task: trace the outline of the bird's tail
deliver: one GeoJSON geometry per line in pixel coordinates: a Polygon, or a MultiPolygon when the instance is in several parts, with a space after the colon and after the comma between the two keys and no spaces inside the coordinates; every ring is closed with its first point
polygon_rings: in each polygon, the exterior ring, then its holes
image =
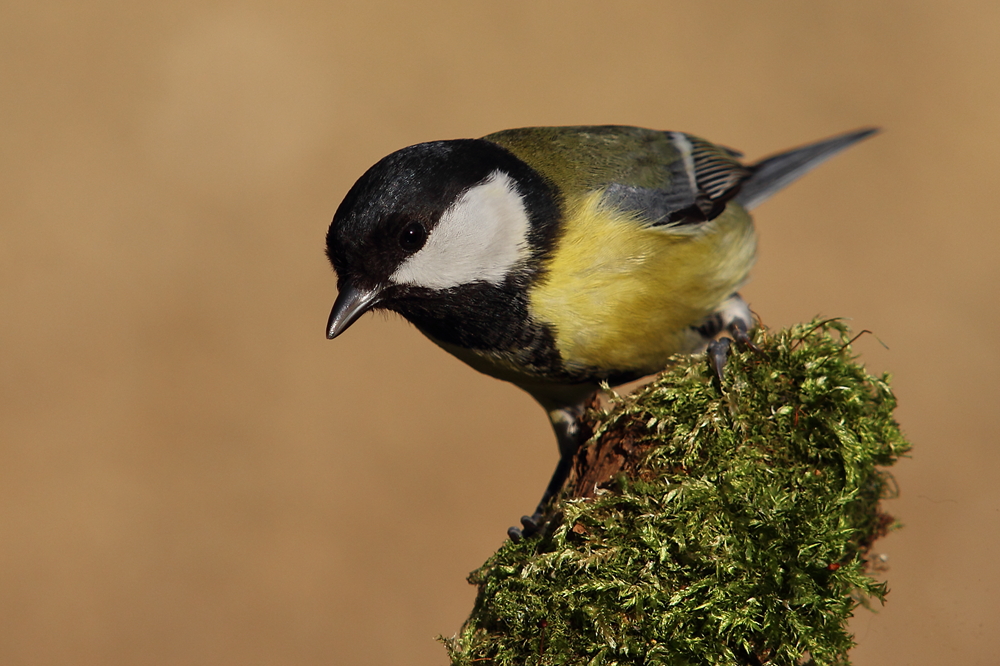
{"type": "Polygon", "coordinates": [[[742,185],[740,191],[733,199],[748,209],[752,209],[799,177],[850,146],[878,132],[879,128],[863,128],[766,158],[751,166],[753,173],[742,185]]]}

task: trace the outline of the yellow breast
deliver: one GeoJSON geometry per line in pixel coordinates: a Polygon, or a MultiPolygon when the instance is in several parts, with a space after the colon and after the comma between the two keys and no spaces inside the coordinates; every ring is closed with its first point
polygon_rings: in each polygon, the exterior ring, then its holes
{"type": "Polygon", "coordinates": [[[568,209],[564,232],[547,267],[547,274],[537,282],[530,295],[531,311],[536,320],[552,326],[558,348],[568,368],[591,367],[620,371],[656,372],[665,367],[670,355],[695,351],[702,341],[690,329],[706,318],[746,281],[755,256],[755,237],[752,220],[745,209],[731,201],[723,213],[709,222],[678,227],[651,227],[622,212],[601,206],[601,193],[591,193],[568,209]]]}

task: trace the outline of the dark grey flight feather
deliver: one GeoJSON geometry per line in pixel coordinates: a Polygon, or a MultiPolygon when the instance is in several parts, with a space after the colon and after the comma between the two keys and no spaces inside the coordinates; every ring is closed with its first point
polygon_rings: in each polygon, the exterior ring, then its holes
{"type": "Polygon", "coordinates": [[[742,185],[734,200],[748,209],[752,209],[796,179],[850,146],[878,132],[879,128],[866,128],[837,136],[809,145],[766,158],[751,166],[752,174],[742,185]]]}

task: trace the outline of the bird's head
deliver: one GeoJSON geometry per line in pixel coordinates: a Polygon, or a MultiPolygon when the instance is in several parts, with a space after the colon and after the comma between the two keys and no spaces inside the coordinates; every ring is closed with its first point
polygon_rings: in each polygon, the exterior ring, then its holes
{"type": "Polygon", "coordinates": [[[366,312],[376,308],[398,311],[412,320],[420,320],[422,309],[470,309],[469,297],[484,287],[508,285],[531,273],[533,261],[547,246],[559,208],[546,183],[530,167],[501,147],[485,140],[455,140],[417,144],[391,154],[370,168],[351,188],[335,214],[326,238],[327,254],[337,274],[339,294],[328,322],[327,335],[332,340],[366,312]]]}

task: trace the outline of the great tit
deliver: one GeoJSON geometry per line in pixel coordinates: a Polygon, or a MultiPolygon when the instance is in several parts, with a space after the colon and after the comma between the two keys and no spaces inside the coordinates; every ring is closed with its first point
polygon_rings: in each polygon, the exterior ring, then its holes
{"type": "Polygon", "coordinates": [[[478,370],[523,388],[545,408],[556,432],[561,458],[536,514],[522,519],[527,528],[535,528],[547,501],[563,484],[580,441],[579,416],[601,383],[619,384],[664,370],[673,354],[702,352],[720,332],[742,333],[752,327],[751,311],[736,291],[744,284],[755,259],[756,237],[749,210],[818,164],[878,130],[861,129],[744,165],[740,153],[686,133],[622,126],[512,128],[477,139],[434,141],[403,148],[378,161],[354,184],[338,208],[326,236],[326,250],[337,276],[338,295],[328,322],[327,338],[336,338],[369,309],[399,312],[435,343],[478,370]]]}

